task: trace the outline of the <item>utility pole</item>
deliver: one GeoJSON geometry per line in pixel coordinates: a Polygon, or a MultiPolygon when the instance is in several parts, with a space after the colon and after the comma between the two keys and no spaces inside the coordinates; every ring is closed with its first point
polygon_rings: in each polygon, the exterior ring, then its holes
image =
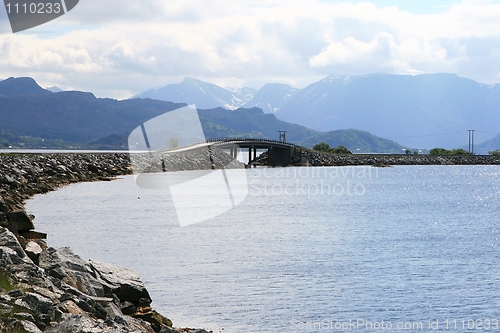
{"type": "Polygon", "coordinates": [[[278,131],[279,133],[279,141],[282,142],[286,142],[286,132],[288,131],[278,131]]]}
{"type": "Polygon", "coordinates": [[[474,134],[475,130],[472,130],[472,153],[474,156],[474,134]]]}
{"type": "Polygon", "coordinates": [[[474,131],[476,130],[468,130],[469,142],[469,154],[474,154],[474,131]]]}

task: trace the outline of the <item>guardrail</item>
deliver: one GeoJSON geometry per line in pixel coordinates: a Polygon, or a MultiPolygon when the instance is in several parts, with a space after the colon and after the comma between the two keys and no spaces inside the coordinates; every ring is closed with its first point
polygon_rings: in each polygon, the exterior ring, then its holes
{"type": "Polygon", "coordinates": [[[208,143],[231,143],[246,142],[265,143],[272,144],[276,144],[291,147],[295,147],[296,145],[292,143],[275,140],[267,139],[242,138],[208,138],[210,139],[202,140],[193,143],[193,145],[208,143]]]}

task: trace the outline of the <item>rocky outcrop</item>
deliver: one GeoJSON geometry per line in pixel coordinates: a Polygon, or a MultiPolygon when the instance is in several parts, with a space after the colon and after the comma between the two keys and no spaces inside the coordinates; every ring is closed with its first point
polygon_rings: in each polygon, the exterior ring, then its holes
{"type": "MultiPolygon", "coordinates": [[[[130,162],[127,154],[3,155],[0,154],[0,332],[27,332],[31,333],[46,332],[77,332],[88,333],[115,332],[177,332],[183,330],[173,328],[170,320],[152,309],[150,295],[138,275],[128,269],[95,261],[84,261],[69,248],[55,249],[47,246],[45,234],[34,230],[34,217],[24,212],[24,201],[35,194],[54,190],[63,185],[84,181],[107,180],[114,176],[131,173],[130,162]]],[[[202,330],[189,330],[193,332],[207,332],[202,330]]]]}

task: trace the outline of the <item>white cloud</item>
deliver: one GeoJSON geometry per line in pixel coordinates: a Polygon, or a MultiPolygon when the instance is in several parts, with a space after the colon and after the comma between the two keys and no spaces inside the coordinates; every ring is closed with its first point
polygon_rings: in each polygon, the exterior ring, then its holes
{"type": "Polygon", "coordinates": [[[484,82],[498,82],[500,77],[500,5],[490,1],[469,0],[432,14],[416,15],[400,10],[395,6],[378,7],[368,2],[356,4],[346,3],[330,4],[313,0],[291,1],[274,0],[242,1],[218,0],[211,1],[193,0],[177,1],[85,0],[65,16],[43,26],[43,30],[57,32],[53,34],[23,34],[0,34],[0,76],[32,76],[42,83],[91,91],[98,95],[125,98],[141,90],[181,80],[186,75],[229,86],[250,85],[257,87],[267,82],[278,81],[305,85],[330,74],[364,74],[372,72],[452,72],[484,82]]]}

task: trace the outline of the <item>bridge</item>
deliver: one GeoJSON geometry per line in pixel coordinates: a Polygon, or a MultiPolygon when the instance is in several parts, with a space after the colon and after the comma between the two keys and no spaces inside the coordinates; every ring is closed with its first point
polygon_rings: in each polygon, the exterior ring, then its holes
{"type": "Polygon", "coordinates": [[[268,152],[268,166],[286,166],[291,162],[291,158],[295,151],[295,144],[283,141],[264,139],[238,138],[211,138],[194,143],[194,145],[202,145],[213,146],[222,149],[228,149],[232,157],[236,158],[238,153],[238,148],[242,149],[248,149],[248,157],[249,165],[257,156],[257,149],[266,149],[268,152]]]}

